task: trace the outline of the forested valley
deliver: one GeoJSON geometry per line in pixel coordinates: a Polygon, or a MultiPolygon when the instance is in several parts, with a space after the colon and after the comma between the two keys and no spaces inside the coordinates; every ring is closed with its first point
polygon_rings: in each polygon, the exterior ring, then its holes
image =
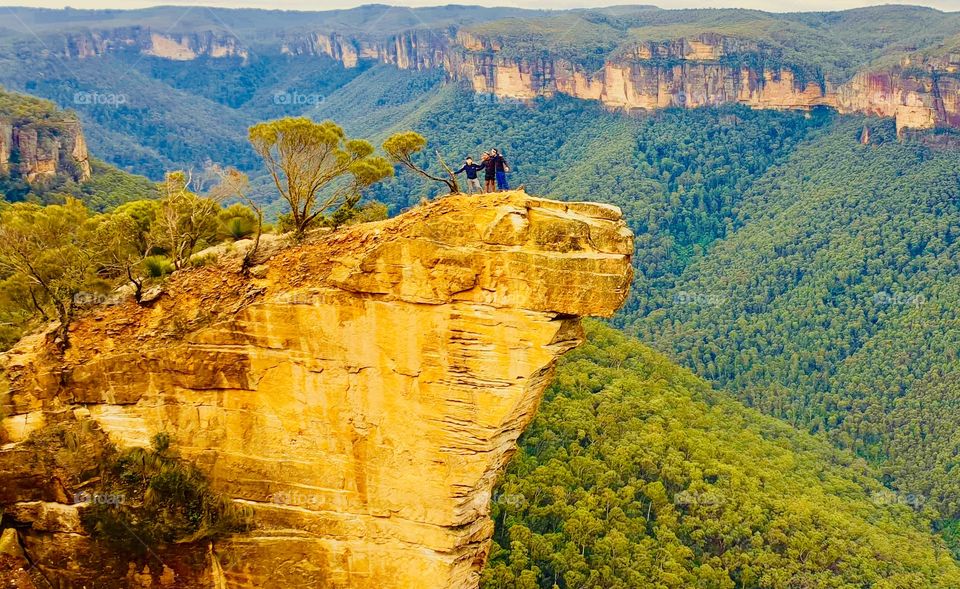
{"type": "MultiPolygon", "coordinates": [[[[248,139],[248,127],[268,119],[299,115],[340,124],[347,135],[380,146],[391,134],[410,129],[427,139],[414,164],[441,175],[437,154],[453,167],[496,147],[511,165],[510,183],[538,196],[570,201],[596,201],[619,206],[635,235],[634,280],[627,304],[610,322],[589,322],[585,345],[564,359],[542,405],[493,497],[494,545],[481,585],[484,589],[665,588],[899,588],[960,586],[960,316],[960,134],[947,128],[898,134],[893,120],[816,108],[806,111],[755,110],[739,105],[626,113],[561,95],[520,101],[478,93],[436,71],[406,71],[365,61],[352,70],[323,57],[305,67],[288,56],[183,63],[121,54],[64,68],[49,56],[24,58],[49,74],[35,79],[18,62],[0,60],[0,79],[65,106],[104,75],[120,80],[115,91],[140,97],[138,104],[109,109],[78,108],[91,145],[92,178],[81,183],[62,175],[34,185],[11,173],[0,174],[0,221],[20,227],[52,218],[46,230],[66,248],[78,226],[97,248],[120,230],[130,238],[117,255],[141,270],[147,287],[161,283],[170,272],[211,263],[195,252],[248,239],[262,228],[279,234],[290,228],[289,212],[248,139]],[[141,247],[160,206],[205,198],[188,184],[193,172],[229,168],[244,177],[244,199],[234,194],[206,209],[201,234],[183,259],[170,260],[177,245],[141,247]],[[308,88],[316,99],[296,106],[276,101],[275,89],[308,88]]],[[[446,186],[409,172],[395,162],[364,189],[355,214],[319,218],[328,227],[380,219],[446,196],[446,186]]],[[[5,348],[49,318],[20,274],[0,274],[0,342],[5,348]]],[[[104,296],[125,279],[116,267],[109,280],[82,284],[104,296]]],[[[828,55],[809,65],[847,71],[849,55],[828,55]]]]}

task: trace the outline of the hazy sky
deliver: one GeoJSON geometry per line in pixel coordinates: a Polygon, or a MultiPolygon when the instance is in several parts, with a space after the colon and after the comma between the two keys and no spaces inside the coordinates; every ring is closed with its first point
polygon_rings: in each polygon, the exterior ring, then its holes
{"type": "MultiPolygon", "coordinates": [[[[925,5],[952,11],[960,11],[960,0],[901,0],[894,2],[855,0],[671,0],[630,2],[626,0],[501,0],[483,1],[456,0],[460,4],[485,4],[495,6],[514,6],[540,8],[562,8],[600,6],[635,3],[642,4],[653,4],[666,8],[707,7],[736,7],[753,8],[771,11],[832,10],[888,3],[925,5]]],[[[0,6],[38,6],[56,8],[71,6],[75,8],[135,8],[159,5],[200,5],[230,7],[255,7],[285,9],[319,10],[357,6],[363,4],[376,3],[415,6],[428,6],[455,3],[451,0],[369,0],[364,1],[350,0],[68,0],[0,0],[0,6]]]]}

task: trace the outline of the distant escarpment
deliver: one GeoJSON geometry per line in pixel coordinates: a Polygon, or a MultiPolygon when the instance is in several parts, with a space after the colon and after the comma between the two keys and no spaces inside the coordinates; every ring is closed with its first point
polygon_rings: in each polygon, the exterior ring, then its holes
{"type": "Polygon", "coordinates": [[[868,68],[846,81],[829,80],[817,71],[784,63],[762,46],[749,41],[710,33],[669,41],[643,41],[591,65],[587,59],[556,57],[543,50],[528,56],[504,43],[462,31],[450,36],[420,30],[383,39],[355,38],[335,33],[310,35],[283,46],[290,54],[325,54],[352,68],[365,58],[407,69],[443,68],[452,79],[468,82],[475,91],[510,98],[526,100],[557,93],[600,102],[611,107],[626,110],[711,106],[734,103],[769,109],[809,109],[823,105],[844,113],[857,112],[896,118],[898,130],[909,128],[960,127],[960,52],[948,52],[936,57],[922,55],[902,57],[897,65],[874,69],[868,68]]]}
{"type": "Polygon", "coordinates": [[[104,31],[91,31],[69,34],[64,37],[58,53],[67,58],[89,58],[117,52],[130,52],[179,61],[193,60],[203,56],[215,58],[236,57],[244,59],[248,58],[248,52],[235,37],[227,33],[208,31],[181,33],[153,30],[148,27],[133,26],[104,31]]]}
{"type": "Polygon", "coordinates": [[[246,277],[222,264],[180,272],[170,278],[158,299],[143,307],[131,301],[87,310],[71,328],[71,347],[61,356],[41,333],[27,338],[5,356],[0,437],[0,494],[5,526],[14,530],[26,558],[59,587],[173,587],[476,588],[494,528],[488,514],[493,486],[515,449],[515,441],[533,417],[558,357],[581,342],[580,316],[610,316],[624,301],[630,281],[633,238],[615,207],[589,203],[559,203],[512,192],[494,195],[446,197],[384,222],[353,227],[278,251],[246,277]],[[106,436],[120,448],[144,446],[158,432],[168,433],[178,454],[194,462],[208,476],[213,489],[252,512],[252,530],[207,543],[159,546],[135,559],[92,539],[82,524],[96,472],[97,436],[106,436]]]}
{"type": "Polygon", "coordinates": [[[282,54],[294,57],[328,56],[353,69],[366,59],[414,70],[442,68],[450,79],[467,82],[476,92],[522,100],[558,94],[599,101],[612,108],[628,110],[712,106],[734,103],[769,109],[810,109],[821,106],[847,113],[855,112],[895,118],[899,130],[911,128],[960,127],[960,51],[945,45],[933,50],[887,55],[883,65],[865,65],[856,74],[836,80],[809,63],[793,63],[777,48],[753,39],[711,32],[691,33],[662,40],[618,39],[615,50],[593,53],[565,47],[562,36],[553,48],[541,47],[527,39],[503,38],[467,27],[423,28],[392,34],[333,32],[328,29],[307,33],[273,30],[243,41],[226,30],[178,32],[135,26],[70,34],[48,42],[64,58],[87,58],[125,52],[183,61],[205,58],[247,58],[255,53],[282,54]]]}
{"type": "Polygon", "coordinates": [[[60,111],[51,103],[31,97],[5,92],[0,87],[0,174],[20,176],[30,182],[46,177],[64,174],[78,181],[87,180],[92,173],[85,139],[80,122],[73,113],[60,111]]]}

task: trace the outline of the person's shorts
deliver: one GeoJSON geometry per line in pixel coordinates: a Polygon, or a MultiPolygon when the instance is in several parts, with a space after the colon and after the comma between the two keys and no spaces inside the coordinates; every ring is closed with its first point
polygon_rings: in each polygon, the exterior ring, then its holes
{"type": "Polygon", "coordinates": [[[507,179],[506,172],[497,171],[496,174],[496,181],[498,189],[502,189],[504,190],[509,189],[509,185],[507,179]]]}

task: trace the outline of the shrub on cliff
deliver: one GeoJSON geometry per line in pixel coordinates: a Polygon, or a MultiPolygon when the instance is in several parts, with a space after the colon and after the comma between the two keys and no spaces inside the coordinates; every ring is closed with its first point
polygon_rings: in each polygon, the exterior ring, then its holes
{"type": "Polygon", "coordinates": [[[20,305],[26,309],[29,305],[44,320],[53,315],[60,323],[56,334],[60,347],[67,347],[69,326],[74,314],[77,295],[96,281],[93,272],[99,261],[100,252],[96,243],[94,225],[84,204],[74,199],[68,199],[65,205],[42,207],[34,204],[18,203],[9,207],[0,214],[0,276],[7,278],[21,278],[28,295],[20,300],[20,305]]]}
{"type": "Polygon", "coordinates": [[[456,175],[453,171],[445,162],[440,152],[436,150],[436,156],[447,177],[446,178],[434,175],[425,168],[415,162],[414,157],[426,147],[427,141],[425,137],[413,131],[409,131],[391,135],[383,144],[383,148],[393,161],[432,181],[439,182],[445,184],[451,194],[459,193],[459,187],[456,175]]]}
{"type": "Polygon", "coordinates": [[[198,542],[245,530],[250,526],[251,516],[248,511],[237,506],[213,491],[205,475],[194,465],[182,459],[170,449],[170,438],[166,433],[154,435],[150,449],[138,448],[112,453],[102,466],[101,482],[95,491],[87,494],[89,505],[81,514],[84,529],[95,538],[107,542],[116,550],[138,554],[172,543],[198,542]]]}

